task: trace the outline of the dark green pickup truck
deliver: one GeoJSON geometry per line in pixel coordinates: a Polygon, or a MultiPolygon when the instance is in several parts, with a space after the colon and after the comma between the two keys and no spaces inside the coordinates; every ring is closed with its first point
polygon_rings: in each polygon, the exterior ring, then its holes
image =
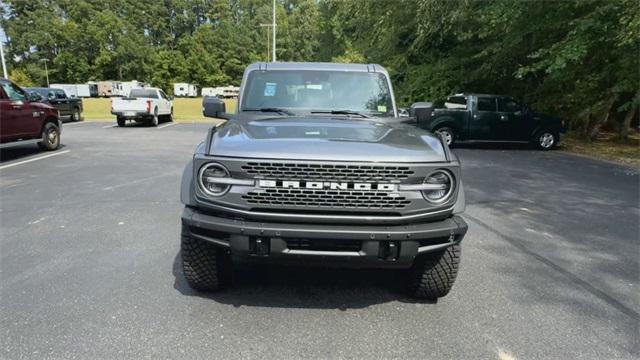
{"type": "Polygon", "coordinates": [[[412,106],[410,112],[415,117],[419,127],[442,134],[450,145],[457,141],[491,141],[530,142],[540,149],[549,150],[556,146],[560,140],[560,133],[564,132],[564,123],[561,119],[534,111],[525,105],[508,96],[478,94],[457,94],[448,98],[444,108],[434,109],[430,103],[417,103],[412,106]]]}

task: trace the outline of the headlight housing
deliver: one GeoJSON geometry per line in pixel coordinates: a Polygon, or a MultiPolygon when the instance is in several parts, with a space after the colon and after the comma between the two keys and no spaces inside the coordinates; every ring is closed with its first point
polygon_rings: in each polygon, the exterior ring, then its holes
{"type": "Polygon", "coordinates": [[[217,197],[224,195],[230,188],[232,185],[225,181],[218,181],[218,179],[226,179],[230,178],[229,171],[222,165],[218,163],[207,163],[200,168],[198,175],[198,181],[200,189],[206,194],[210,196],[217,197]]]}
{"type": "Polygon", "coordinates": [[[445,202],[451,198],[455,185],[454,179],[450,172],[443,170],[436,170],[426,177],[424,183],[434,185],[434,189],[424,190],[422,192],[425,199],[430,202],[436,204],[440,204],[445,202]]]}

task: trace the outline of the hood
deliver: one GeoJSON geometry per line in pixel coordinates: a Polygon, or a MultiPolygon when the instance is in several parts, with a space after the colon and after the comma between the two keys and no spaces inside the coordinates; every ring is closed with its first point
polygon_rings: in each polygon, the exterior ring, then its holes
{"type": "Polygon", "coordinates": [[[402,123],[395,119],[360,119],[345,117],[308,116],[265,118],[250,120],[231,120],[217,129],[213,136],[208,153],[218,156],[275,159],[293,159],[384,162],[438,162],[446,160],[444,149],[438,138],[422,129],[402,123]]]}

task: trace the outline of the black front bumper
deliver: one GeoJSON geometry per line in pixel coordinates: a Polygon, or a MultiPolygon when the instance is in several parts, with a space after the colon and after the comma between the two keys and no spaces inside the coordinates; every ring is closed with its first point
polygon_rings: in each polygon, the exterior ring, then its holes
{"type": "Polygon", "coordinates": [[[415,257],[419,255],[442,250],[461,241],[467,230],[467,225],[461,217],[455,216],[434,222],[387,226],[379,225],[309,224],[261,222],[231,219],[204,213],[186,206],[182,216],[183,235],[210,242],[218,246],[228,249],[232,255],[274,262],[290,262],[306,264],[315,264],[381,268],[394,267],[403,268],[410,267],[415,257]]]}

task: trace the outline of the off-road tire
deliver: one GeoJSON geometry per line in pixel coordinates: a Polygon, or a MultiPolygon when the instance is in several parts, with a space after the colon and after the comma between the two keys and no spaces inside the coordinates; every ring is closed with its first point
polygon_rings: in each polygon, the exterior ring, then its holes
{"type": "Polygon", "coordinates": [[[79,109],[80,108],[74,108],[74,109],[70,117],[70,121],[74,122],[82,120],[81,119],[81,113],[79,109]]]}
{"type": "Polygon", "coordinates": [[[220,248],[209,242],[191,237],[186,229],[183,227],[181,239],[181,250],[184,276],[190,287],[196,290],[206,292],[215,291],[225,287],[229,286],[231,282],[232,268],[230,255],[225,252],[225,249],[220,248]]]}
{"type": "Polygon", "coordinates": [[[456,134],[455,130],[449,127],[439,127],[441,128],[437,128],[434,132],[439,134],[439,132],[443,134],[448,145],[450,147],[454,145],[456,138],[456,134]]]}
{"type": "Polygon", "coordinates": [[[47,122],[43,127],[41,135],[42,141],[38,143],[39,147],[44,150],[50,151],[58,149],[60,145],[60,131],[59,126],[52,122],[47,122]]]}
{"type": "Polygon", "coordinates": [[[125,119],[126,118],[118,117],[117,120],[117,125],[120,127],[124,127],[126,122],[125,119]]]}
{"type": "Polygon", "coordinates": [[[416,259],[411,270],[411,276],[409,284],[409,290],[411,295],[418,298],[431,299],[433,300],[447,295],[451,289],[455,281],[457,275],[461,254],[461,245],[457,244],[449,247],[444,251],[427,255],[416,259]]]}
{"type": "Polygon", "coordinates": [[[533,138],[532,142],[535,147],[540,150],[546,151],[554,149],[557,145],[559,141],[559,133],[549,130],[541,130],[536,133],[533,138]],[[553,137],[549,146],[549,142],[544,140],[543,138],[549,136],[553,137]]]}

